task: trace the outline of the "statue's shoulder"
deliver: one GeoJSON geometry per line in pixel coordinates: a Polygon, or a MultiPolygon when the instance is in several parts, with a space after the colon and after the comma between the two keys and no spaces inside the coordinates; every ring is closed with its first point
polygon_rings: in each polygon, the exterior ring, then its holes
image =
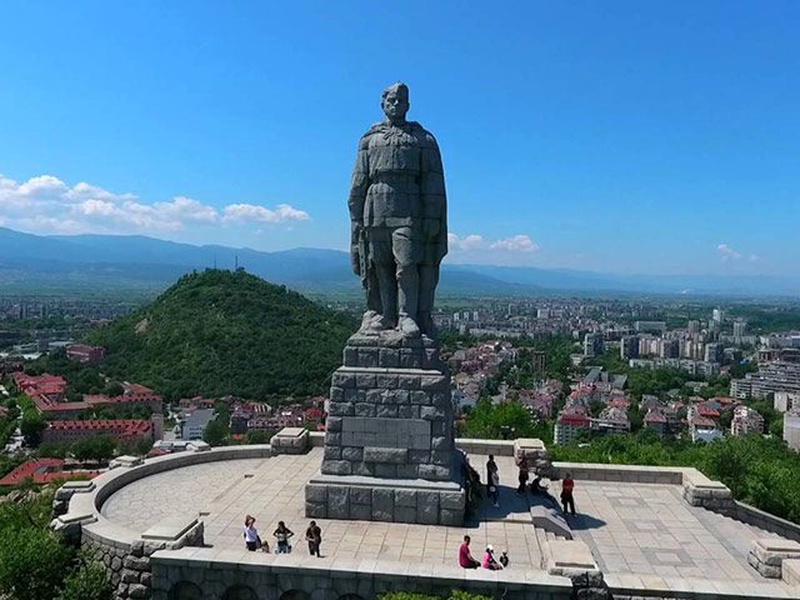
{"type": "Polygon", "coordinates": [[[361,139],[364,140],[374,135],[386,132],[391,126],[386,122],[382,121],[373,124],[362,137],[361,139]]]}
{"type": "Polygon", "coordinates": [[[426,147],[437,148],[438,146],[437,142],[433,134],[427,130],[418,122],[409,122],[409,126],[411,127],[411,132],[419,139],[422,146],[426,147]]]}

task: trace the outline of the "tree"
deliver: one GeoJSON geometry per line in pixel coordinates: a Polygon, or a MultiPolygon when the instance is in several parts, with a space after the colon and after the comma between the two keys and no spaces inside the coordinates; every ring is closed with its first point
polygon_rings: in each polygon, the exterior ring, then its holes
{"type": "Polygon", "coordinates": [[[246,433],[247,444],[268,444],[276,432],[273,430],[251,430],[246,433]]]}
{"type": "Polygon", "coordinates": [[[36,447],[41,443],[42,437],[42,433],[46,426],[46,422],[44,418],[34,411],[26,411],[20,423],[20,430],[25,439],[26,445],[30,447],[36,447]]]}
{"type": "Polygon", "coordinates": [[[63,544],[59,536],[47,529],[50,507],[51,495],[41,495],[37,500],[20,504],[8,504],[0,505],[0,567],[0,595],[17,600],[41,600],[55,597],[72,560],[72,551],[63,544]]]}
{"type": "Polygon", "coordinates": [[[108,579],[104,570],[90,555],[82,554],[80,558],[80,565],[78,569],[67,577],[64,582],[64,588],[58,600],[113,600],[113,588],[108,579]]]}
{"type": "Polygon", "coordinates": [[[88,460],[100,462],[104,462],[110,460],[114,455],[116,447],[116,442],[113,437],[106,435],[102,435],[97,437],[83,440],[73,443],[70,449],[73,455],[77,460],[86,461],[88,460]]]}
{"type": "Polygon", "coordinates": [[[490,439],[511,439],[523,437],[534,437],[535,431],[532,417],[528,409],[518,402],[508,402],[495,405],[488,398],[482,398],[468,415],[463,434],[467,437],[490,439]]]}
{"type": "Polygon", "coordinates": [[[203,435],[203,440],[211,446],[220,446],[225,444],[229,435],[229,426],[222,420],[218,417],[208,423],[203,435]]]}
{"type": "Polygon", "coordinates": [[[105,394],[110,397],[115,397],[120,396],[124,394],[124,389],[122,385],[116,381],[112,381],[107,384],[104,391],[105,394]]]}

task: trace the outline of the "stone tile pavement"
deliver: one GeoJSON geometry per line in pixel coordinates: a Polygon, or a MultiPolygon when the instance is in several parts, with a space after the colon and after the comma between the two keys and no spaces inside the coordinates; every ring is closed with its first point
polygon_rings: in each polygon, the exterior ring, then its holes
{"type": "MultiPolygon", "coordinates": [[[[274,546],[272,532],[281,519],[295,532],[295,551],[307,552],[303,538],[308,522],[304,515],[304,485],[319,469],[323,452],[319,447],[304,455],[280,455],[265,459],[240,460],[201,464],[158,474],[132,483],[112,495],[101,508],[104,516],[133,530],[142,531],[166,517],[189,514],[201,516],[205,523],[206,542],[220,548],[238,548],[242,546],[242,529],[244,516],[249,513],[255,516],[261,537],[274,546]]],[[[498,550],[507,549],[514,563],[539,569],[541,553],[528,513],[528,503],[514,494],[516,471],[501,465],[501,506],[499,510],[489,506],[489,518],[462,528],[393,523],[316,520],[323,531],[322,555],[339,559],[371,559],[397,561],[414,561],[432,564],[455,564],[459,547],[465,534],[472,536],[473,553],[478,559],[486,544],[491,543],[498,550]]],[[[485,469],[476,462],[479,472],[485,469]]]]}
{"type": "Polygon", "coordinates": [[[680,487],[672,485],[577,481],[575,491],[576,506],[579,516],[567,519],[576,537],[589,545],[600,567],[606,573],[629,573],[655,578],[699,578],[719,580],[736,580],[760,583],[768,582],[746,563],[750,542],[758,537],[779,537],[699,507],[690,506],[682,500],[680,487]]]}
{"type": "MultiPolygon", "coordinates": [[[[603,571],[608,574],[637,577],[657,583],[678,578],[686,580],[733,581],[745,585],[768,583],[747,564],[747,553],[753,538],[777,536],[685,503],[678,485],[578,481],[575,494],[578,516],[568,520],[577,538],[588,544],[603,571]]],[[[198,515],[205,521],[206,541],[220,551],[241,548],[244,515],[253,514],[262,537],[273,546],[272,532],[281,519],[295,532],[295,552],[307,553],[303,537],[308,521],[304,515],[304,484],[320,469],[322,448],[315,448],[307,455],[281,455],[265,459],[253,459],[206,463],[157,474],[129,484],[111,496],[102,507],[102,513],[112,521],[136,531],[143,531],[167,516],[198,515]]],[[[529,499],[516,496],[517,472],[511,457],[496,457],[502,482],[499,510],[484,502],[480,518],[462,529],[408,524],[317,519],[323,531],[322,556],[345,560],[412,561],[417,564],[454,565],[464,533],[472,537],[473,554],[479,558],[487,542],[499,550],[508,549],[512,564],[539,570],[542,555],[529,514],[529,499]]],[[[470,456],[471,463],[485,481],[486,456],[470,456]]],[[[552,494],[557,497],[561,487],[557,481],[550,486],[552,494]]]]}

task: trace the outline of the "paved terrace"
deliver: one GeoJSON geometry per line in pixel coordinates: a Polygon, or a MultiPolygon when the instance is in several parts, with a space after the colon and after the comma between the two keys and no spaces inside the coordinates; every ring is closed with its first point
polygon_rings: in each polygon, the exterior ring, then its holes
{"type": "MultiPolygon", "coordinates": [[[[626,584],[663,588],[677,578],[703,589],[737,589],[745,595],[760,589],[759,595],[779,584],[761,577],[747,562],[747,554],[753,539],[778,536],[684,502],[679,485],[580,481],[576,482],[576,502],[579,515],[568,519],[576,538],[586,542],[603,572],[626,584]]],[[[306,455],[282,455],[261,459],[242,459],[200,464],[151,475],[131,483],[114,493],[102,506],[102,514],[112,522],[139,533],[169,516],[199,516],[205,523],[205,540],[222,556],[242,547],[243,515],[254,514],[261,536],[273,546],[272,532],[281,519],[296,533],[295,552],[306,553],[302,537],[308,522],[304,515],[304,485],[318,470],[322,456],[322,448],[314,448],[306,455]]],[[[479,520],[463,528],[376,522],[317,520],[323,531],[322,559],[409,561],[434,565],[456,565],[458,548],[464,534],[471,535],[476,558],[487,543],[509,551],[513,569],[542,569],[542,549],[530,520],[528,500],[515,495],[516,471],[511,457],[497,456],[502,486],[500,510],[485,504],[479,520]]],[[[485,456],[471,455],[471,462],[485,479],[485,456]]],[[[552,490],[557,496],[560,484],[555,482],[552,490]]]]}

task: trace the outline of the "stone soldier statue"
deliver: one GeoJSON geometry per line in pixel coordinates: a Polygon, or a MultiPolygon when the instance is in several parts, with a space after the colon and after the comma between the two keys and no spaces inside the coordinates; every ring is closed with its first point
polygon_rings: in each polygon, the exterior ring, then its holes
{"type": "Polygon", "coordinates": [[[348,201],[352,228],[351,256],[355,273],[360,276],[367,293],[367,309],[361,327],[361,331],[378,331],[397,328],[406,336],[433,335],[433,326],[431,317],[441,261],[447,252],[446,199],[441,155],[435,138],[418,123],[405,120],[409,105],[408,86],[397,82],[382,92],[382,108],[387,120],[376,124],[361,138],[348,201]]]}

